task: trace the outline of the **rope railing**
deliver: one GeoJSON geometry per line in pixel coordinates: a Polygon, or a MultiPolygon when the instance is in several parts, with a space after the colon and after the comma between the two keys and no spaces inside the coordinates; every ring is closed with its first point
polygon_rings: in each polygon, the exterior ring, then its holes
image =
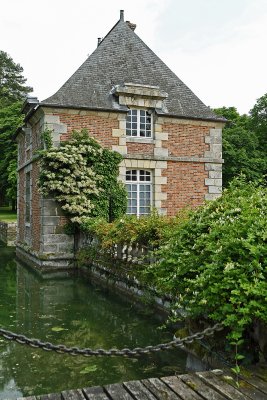
{"type": "Polygon", "coordinates": [[[204,329],[204,330],[183,338],[176,338],[173,340],[166,343],[161,343],[153,346],[139,347],[131,349],[127,348],[119,349],[113,348],[106,350],[101,348],[97,349],[73,347],[68,347],[61,344],[57,345],[49,342],[44,342],[38,339],[29,338],[25,336],[0,328],[0,335],[7,340],[16,342],[23,345],[27,345],[33,348],[38,348],[47,351],[53,351],[60,354],[68,354],[74,356],[80,355],[85,357],[94,356],[113,356],[134,357],[151,353],[168,350],[175,348],[182,347],[195,341],[203,339],[205,337],[214,335],[215,331],[219,331],[224,328],[222,324],[218,323],[211,327],[204,329]]]}

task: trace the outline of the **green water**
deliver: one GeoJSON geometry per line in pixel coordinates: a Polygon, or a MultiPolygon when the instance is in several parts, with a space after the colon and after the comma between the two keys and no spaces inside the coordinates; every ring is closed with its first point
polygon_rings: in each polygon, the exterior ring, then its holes
{"type": "MultiPolygon", "coordinates": [[[[172,339],[172,332],[157,329],[160,323],[151,316],[145,315],[143,311],[139,311],[127,301],[109,292],[85,282],[78,278],[67,278],[44,280],[28,269],[16,262],[13,251],[4,247],[0,247],[0,327],[46,341],[73,346],[97,348],[126,347],[140,347],[168,341],[172,339]]],[[[165,376],[185,371],[186,354],[182,351],[175,350],[129,359],[120,357],[108,358],[85,358],[81,356],[74,357],[48,352],[14,343],[0,337],[0,399],[3,399],[57,392],[64,390],[152,377],[165,376]]]]}

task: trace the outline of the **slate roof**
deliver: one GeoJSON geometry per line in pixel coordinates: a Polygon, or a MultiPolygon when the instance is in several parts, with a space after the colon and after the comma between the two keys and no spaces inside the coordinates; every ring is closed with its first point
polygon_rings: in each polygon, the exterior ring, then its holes
{"type": "Polygon", "coordinates": [[[166,65],[136,34],[121,18],[101,42],[97,48],[57,92],[53,95],[40,103],[40,105],[63,106],[61,107],[112,110],[117,110],[121,107],[110,92],[115,85],[122,85],[126,82],[146,85],[159,86],[160,90],[168,92],[168,98],[164,101],[165,114],[175,116],[209,120],[223,120],[211,111],[209,107],[205,106],[201,101],[166,65]]]}

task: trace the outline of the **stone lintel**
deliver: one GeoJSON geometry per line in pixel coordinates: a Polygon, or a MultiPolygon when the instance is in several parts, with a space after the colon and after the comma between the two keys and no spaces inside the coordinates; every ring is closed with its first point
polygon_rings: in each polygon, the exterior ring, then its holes
{"type": "Polygon", "coordinates": [[[166,99],[168,96],[168,94],[160,89],[160,88],[156,86],[144,85],[139,85],[130,83],[126,83],[123,85],[116,85],[113,89],[113,94],[120,97],[141,98],[148,98],[158,100],[156,99],[162,100],[166,99]]]}

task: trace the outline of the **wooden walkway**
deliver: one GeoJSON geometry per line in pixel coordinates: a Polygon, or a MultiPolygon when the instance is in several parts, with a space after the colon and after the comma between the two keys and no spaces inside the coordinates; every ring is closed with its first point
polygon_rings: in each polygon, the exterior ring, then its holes
{"type": "Polygon", "coordinates": [[[29,400],[182,400],[250,400],[267,400],[267,377],[260,373],[251,373],[239,380],[239,386],[237,386],[232,376],[219,370],[212,370],[214,371],[199,372],[170,377],[145,379],[140,381],[131,381],[118,384],[113,384],[100,387],[92,387],[83,389],[64,391],[59,394],[53,394],[23,398],[29,400]]]}

